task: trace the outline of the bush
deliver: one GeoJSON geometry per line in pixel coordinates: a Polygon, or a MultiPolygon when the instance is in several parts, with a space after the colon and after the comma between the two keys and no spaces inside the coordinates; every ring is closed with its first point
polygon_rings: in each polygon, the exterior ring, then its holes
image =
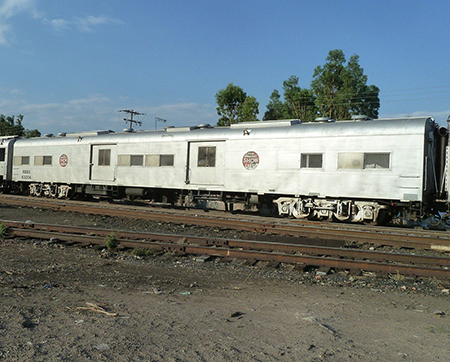
{"type": "Polygon", "coordinates": [[[109,249],[115,249],[120,243],[119,239],[117,238],[119,237],[117,233],[111,232],[110,234],[106,235],[104,239],[106,247],[109,249]]]}
{"type": "Polygon", "coordinates": [[[154,254],[156,250],[154,249],[143,248],[135,247],[131,252],[132,255],[140,257],[150,256],[154,254]]]}
{"type": "Polygon", "coordinates": [[[4,223],[0,223],[0,238],[4,238],[9,236],[11,233],[11,228],[4,223]]]}

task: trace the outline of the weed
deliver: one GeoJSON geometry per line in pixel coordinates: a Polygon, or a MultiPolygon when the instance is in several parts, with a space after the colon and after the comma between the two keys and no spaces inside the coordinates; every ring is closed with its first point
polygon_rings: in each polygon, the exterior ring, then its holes
{"type": "Polygon", "coordinates": [[[135,247],[131,252],[132,255],[142,257],[149,256],[153,255],[156,251],[155,249],[152,249],[135,247]]]}
{"type": "Polygon", "coordinates": [[[397,273],[396,274],[392,274],[388,277],[390,277],[390,279],[397,281],[403,281],[405,280],[405,276],[401,274],[397,271],[397,273]]]}
{"type": "Polygon", "coordinates": [[[5,224],[4,223],[0,223],[0,238],[4,238],[9,236],[11,233],[11,228],[5,224]]]}
{"type": "Polygon", "coordinates": [[[118,239],[119,235],[113,232],[109,233],[111,234],[106,235],[104,239],[106,247],[109,249],[115,249],[120,243],[120,241],[118,239]]]}

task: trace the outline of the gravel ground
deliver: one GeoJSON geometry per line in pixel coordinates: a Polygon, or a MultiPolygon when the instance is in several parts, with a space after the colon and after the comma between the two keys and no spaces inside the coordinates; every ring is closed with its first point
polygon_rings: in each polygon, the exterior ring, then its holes
{"type": "MultiPolygon", "coordinates": [[[[378,278],[370,274],[353,275],[343,272],[322,275],[312,270],[305,272],[290,265],[275,266],[269,262],[252,265],[245,261],[212,259],[203,263],[192,257],[178,257],[170,254],[136,257],[128,253],[114,253],[103,250],[69,247],[43,241],[8,239],[0,242],[0,360],[11,361],[323,361],[447,361],[450,352],[449,295],[448,285],[438,281],[398,277],[378,278]]],[[[239,237],[239,232],[171,225],[118,218],[100,217],[4,206],[0,205],[0,219],[90,226],[95,225],[103,228],[168,232],[183,232],[187,234],[239,237]]]]}

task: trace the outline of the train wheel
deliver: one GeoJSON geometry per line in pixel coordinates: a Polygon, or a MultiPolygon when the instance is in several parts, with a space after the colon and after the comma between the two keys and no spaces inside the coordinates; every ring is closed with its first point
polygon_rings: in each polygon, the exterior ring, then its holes
{"type": "Polygon", "coordinates": [[[309,208],[303,208],[301,202],[296,201],[293,205],[292,210],[292,214],[295,218],[299,219],[308,218],[310,217],[311,213],[309,208]]]}

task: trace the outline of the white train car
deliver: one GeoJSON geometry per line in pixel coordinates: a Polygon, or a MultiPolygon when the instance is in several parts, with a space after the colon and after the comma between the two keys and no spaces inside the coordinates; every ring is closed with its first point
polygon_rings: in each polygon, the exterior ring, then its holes
{"type": "Polygon", "coordinates": [[[211,127],[207,125],[192,127],[167,128],[159,131],[125,133],[93,132],[29,139],[4,140],[14,146],[10,176],[10,182],[19,193],[27,190],[33,195],[64,197],[76,195],[96,195],[112,197],[132,196],[182,202],[186,200],[219,200],[231,205],[240,202],[270,207],[275,203],[279,214],[303,217],[334,218],[353,221],[374,221],[383,219],[395,208],[407,208],[419,212],[435,201],[442,182],[444,156],[440,150],[442,144],[447,143],[446,133],[440,134],[434,119],[427,117],[414,118],[354,121],[301,123],[297,120],[271,121],[234,124],[230,127],[211,127]]]}

